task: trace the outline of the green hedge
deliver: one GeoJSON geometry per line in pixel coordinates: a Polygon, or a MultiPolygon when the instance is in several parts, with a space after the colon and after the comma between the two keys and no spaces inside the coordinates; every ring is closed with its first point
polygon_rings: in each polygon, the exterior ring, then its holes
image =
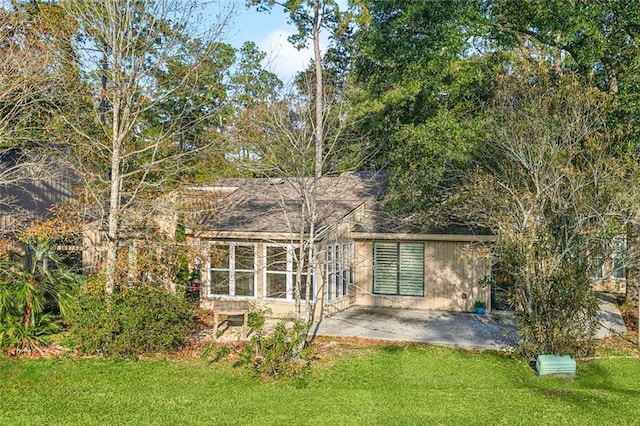
{"type": "Polygon", "coordinates": [[[98,281],[93,281],[84,286],[79,295],[70,315],[71,331],[71,342],[79,352],[87,354],[97,354],[109,357],[136,358],[142,354],[163,353],[172,353],[184,346],[187,336],[193,332],[196,322],[192,309],[182,296],[175,295],[160,287],[145,285],[137,285],[133,287],[119,287],[111,294],[106,293],[104,284],[98,281]]]}

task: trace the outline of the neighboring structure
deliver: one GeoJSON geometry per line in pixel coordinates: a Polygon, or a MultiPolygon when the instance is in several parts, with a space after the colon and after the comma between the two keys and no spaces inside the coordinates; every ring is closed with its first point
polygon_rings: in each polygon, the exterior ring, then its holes
{"type": "MultiPolygon", "coordinates": [[[[24,247],[15,241],[15,236],[20,230],[36,221],[51,219],[51,209],[55,206],[62,206],[76,197],[75,189],[77,182],[72,173],[69,173],[70,167],[59,160],[55,161],[38,154],[31,154],[16,148],[0,152],[0,237],[13,241],[13,248],[18,256],[25,256],[24,247]]],[[[82,233],[82,240],[70,245],[61,245],[56,247],[57,251],[65,257],[69,263],[84,273],[94,273],[99,269],[100,261],[97,243],[99,232],[87,226],[82,233]]]]}
{"type": "Polygon", "coordinates": [[[368,174],[347,173],[337,176],[325,176],[316,181],[304,181],[292,179],[222,179],[208,187],[192,187],[187,190],[194,199],[208,193],[218,206],[213,213],[197,218],[187,230],[188,241],[200,252],[197,261],[202,276],[201,305],[215,309],[217,304],[239,301],[256,300],[272,309],[276,316],[294,311],[294,287],[296,266],[296,248],[301,240],[301,233],[308,236],[309,228],[304,219],[306,193],[299,188],[311,188],[318,208],[314,225],[316,231],[313,300],[315,314],[327,314],[356,305],[456,311],[472,311],[475,300],[484,300],[490,307],[490,289],[481,284],[492,273],[487,244],[494,236],[430,232],[387,216],[381,211],[379,199],[384,190],[382,177],[368,174]]]}
{"type": "Polygon", "coordinates": [[[602,243],[601,253],[592,257],[592,277],[594,284],[594,290],[599,291],[618,293],[626,293],[627,273],[626,269],[627,255],[627,241],[626,236],[621,235],[613,238],[609,241],[602,243]]]}
{"type": "Polygon", "coordinates": [[[21,226],[26,222],[45,219],[53,205],[63,203],[73,197],[73,180],[67,171],[47,161],[26,154],[18,149],[12,149],[0,153],[0,233],[10,233],[21,226]]]}

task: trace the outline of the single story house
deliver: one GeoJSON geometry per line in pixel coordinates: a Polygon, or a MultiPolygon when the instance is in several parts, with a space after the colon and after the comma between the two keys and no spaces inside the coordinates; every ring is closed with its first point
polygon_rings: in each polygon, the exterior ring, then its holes
{"type": "Polygon", "coordinates": [[[380,199],[384,189],[384,178],[380,175],[365,173],[346,173],[314,179],[253,178],[249,179],[221,179],[211,186],[187,188],[186,193],[196,199],[207,196],[215,206],[213,212],[194,216],[186,231],[188,240],[199,254],[196,261],[201,277],[201,305],[215,310],[217,306],[232,301],[256,301],[271,308],[275,315],[284,315],[294,310],[296,276],[303,279],[312,274],[312,302],[315,315],[325,315],[354,306],[389,307],[466,312],[472,311],[475,300],[483,300],[490,309],[491,289],[484,285],[491,273],[488,243],[494,240],[494,236],[468,233],[434,233],[406,223],[382,211],[380,199]],[[312,269],[298,268],[301,245],[312,247],[312,269]]]}

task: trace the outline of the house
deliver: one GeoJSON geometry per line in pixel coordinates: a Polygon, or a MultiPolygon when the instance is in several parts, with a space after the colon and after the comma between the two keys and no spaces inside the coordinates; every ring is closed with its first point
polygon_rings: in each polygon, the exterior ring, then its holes
{"type": "Polygon", "coordinates": [[[216,304],[253,300],[270,307],[275,315],[283,315],[294,311],[295,282],[302,282],[301,294],[305,294],[306,282],[311,282],[312,306],[315,315],[328,314],[354,306],[372,306],[471,312],[476,299],[490,304],[490,288],[482,286],[491,272],[487,243],[493,242],[494,236],[465,233],[436,233],[388,215],[382,209],[380,200],[384,190],[384,178],[380,175],[361,173],[345,173],[337,176],[324,176],[318,180],[310,179],[257,178],[253,179],[221,179],[212,186],[187,188],[187,192],[195,200],[208,193],[215,207],[206,214],[195,216],[187,228],[188,241],[198,254],[195,261],[201,276],[201,306],[216,309],[216,304]],[[299,266],[307,257],[309,247],[313,263],[309,269],[299,266]]]}
{"type": "Polygon", "coordinates": [[[0,232],[9,234],[20,228],[23,224],[36,220],[41,220],[49,217],[49,209],[54,205],[69,201],[73,196],[73,187],[74,183],[64,167],[57,167],[55,163],[46,160],[36,155],[30,155],[19,149],[11,149],[0,152],[0,232]]]}
{"type": "Polygon", "coordinates": [[[627,258],[627,239],[626,235],[620,235],[614,237],[607,241],[601,241],[600,246],[600,251],[591,256],[591,267],[593,284],[594,290],[602,292],[618,293],[622,294],[626,293],[627,275],[627,270],[626,266],[627,258]]]}
{"type": "MultiPolygon", "coordinates": [[[[77,197],[76,189],[79,181],[69,171],[73,168],[61,158],[53,159],[38,153],[16,148],[0,151],[0,238],[10,241],[11,252],[23,259],[26,254],[24,245],[16,241],[16,234],[35,222],[48,220],[53,217],[52,209],[69,203],[77,197]]],[[[100,269],[99,237],[101,231],[93,224],[83,228],[81,235],[75,241],[57,245],[55,249],[68,265],[78,272],[95,273],[100,269]]]]}
{"type": "MultiPolygon", "coordinates": [[[[25,261],[27,254],[25,246],[16,239],[16,235],[22,230],[35,222],[51,219],[53,207],[65,203],[74,197],[73,189],[75,182],[68,172],[68,168],[37,154],[17,148],[0,151],[0,239],[6,240],[9,244],[10,251],[17,259],[25,261]]],[[[75,246],[60,246],[55,248],[72,264],[79,264],[81,257],[81,248],[75,246]]]]}

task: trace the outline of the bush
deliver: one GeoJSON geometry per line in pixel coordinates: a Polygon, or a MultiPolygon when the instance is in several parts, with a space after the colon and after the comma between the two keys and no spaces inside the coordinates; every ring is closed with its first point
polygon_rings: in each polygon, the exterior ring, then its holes
{"type": "Polygon", "coordinates": [[[266,317],[271,312],[267,309],[254,307],[249,311],[249,326],[254,332],[249,343],[240,354],[239,365],[245,365],[251,368],[255,375],[265,377],[279,377],[294,378],[303,376],[308,370],[309,364],[306,358],[308,350],[306,346],[306,338],[310,325],[305,321],[288,316],[279,320],[271,333],[265,333],[264,328],[266,317]]]}
{"type": "Polygon", "coordinates": [[[256,304],[250,304],[248,319],[248,325],[253,337],[244,345],[232,347],[214,341],[205,347],[201,357],[212,362],[216,362],[232,354],[237,360],[233,367],[248,367],[254,375],[259,377],[295,379],[297,385],[305,386],[305,375],[309,371],[311,350],[306,339],[310,324],[300,319],[289,316],[280,319],[275,326],[273,331],[269,333],[265,331],[266,319],[272,313],[270,309],[260,307],[256,304]]]}
{"type": "Polygon", "coordinates": [[[592,355],[595,348],[593,337],[597,332],[599,323],[598,306],[587,271],[581,267],[579,262],[562,262],[554,273],[545,273],[541,267],[537,269],[538,275],[525,282],[516,283],[511,300],[517,316],[519,340],[519,348],[523,355],[532,359],[541,354],[569,354],[578,358],[592,355]]]}
{"type": "Polygon", "coordinates": [[[147,285],[140,285],[132,287],[119,287],[111,294],[106,293],[104,283],[94,279],[81,290],[70,315],[71,331],[71,341],[80,352],[87,354],[100,354],[107,357],[136,358],[143,354],[160,353],[172,353],[184,346],[187,336],[194,330],[196,322],[190,307],[185,301],[183,297],[172,294],[163,288],[147,285]]]}

